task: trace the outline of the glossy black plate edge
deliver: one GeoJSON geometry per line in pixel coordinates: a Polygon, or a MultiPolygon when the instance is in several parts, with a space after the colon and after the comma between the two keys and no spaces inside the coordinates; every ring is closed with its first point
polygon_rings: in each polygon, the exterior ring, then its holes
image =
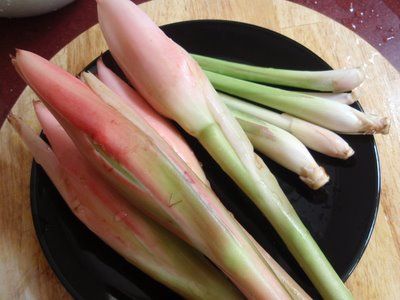
{"type": "MultiPolygon", "coordinates": [[[[70,284],[63,275],[52,255],[49,249],[44,235],[40,231],[40,223],[37,205],[38,201],[36,198],[36,170],[40,165],[33,160],[31,169],[30,190],[30,194],[31,210],[34,228],[40,245],[47,260],[51,268],[54,272],[59,280],[74,299],[83,299],[75,289],[70,284]]],[[[366,235],[365,241],[353,263],[341,277],[341,279],[345,282],[355,269],[367,247],[374,229],[379,208],[381,188],[381,179],[380,162],[376,142],[372,135],[372,143],[376,160],[377,184],[377,192],[375,196],[376,206],[372,220],[371,226],[369,231],[366,235]]],[[[229,20],[209,19],[204,19],[202,20],[192,20],[166,24],[160,27],[162,29],[167,26],[178,25],[184,23],[200,23],[205,22],[230,23],[244,26],[258,30],[263,30],[291,42],[294,46],[304,48],[311,54],[318,57],[327,67],[327,69],[333,69],[316,54],[296,41],[284,35],[266,28],[251,24],[229,20]]],[[[362,109],[358,102],[356,102],[356,107],[361,110],[362,109]]]]}
{"type": "Polygon", "coordinates": [[[219,23],[231,24],[238,25],[252,29],[258,30],[265,31],[274,36],[285,40],[289,42],[294,46],[300,48],[307,51],[311,55],[318,57],[321,63],[325,65],[327,70],[332,70],[333,68],[320,57],[315,53],[308,48],[304,46],[298,42],[280,33],[264,27],[259,26],[254,24],[246,23],[238,21],[218,19],[199,19],[197,20],[189,20],[176,22],[167,24],[160,26],[161,30],[165,27],[172,26],[178,26],[182,24],[208,23],[210,22],[219,23]]]}
{"type": "MultiPolygon", "coordinates": [[[[381,167],[378,149],[374,135],[371,135],[371,143],[373,147],[373,150],[376,161],[376,166],[375,164],[377,179],[377,191],[375,197],[375,203],[376,201],[375,210],[372,219],[371,225],[368,232],[366,233],[366,237],[363,245],[360,249],[354,261],[352,266],[349,266],[348,271],[340,278],[345,282],[350,276],[353,272],[357,266],[363,255],[369,243],[375,228],[377,217],[379,210],[380,205],[381,183],[381,167]]],[[[365,112],[358,100],[351,106],[355,105],[354,107],[363,112],[365,112]]]]}
{"type": "MultiPolygon", "coordinates": [[[[360,261],[369,243],[375,228],[377,217],[379,210],[380,205],[381,183],[381,167],[379,155],[378,150],[374,136],[372,136],[372,142],[374,150],[374,154],[376,159],[376,163],[377,185],[377,192],[375,196],[376,205],[374,213],[372,218],[372,222],[368,232],[366,234],[365,242],[358,252],[356,257],[353,261],[352,266],[349,266],[348,270],[341,278],[344,282],[348,279],[355,269],[360,261]]],[[[362,111],[363,111],[360,105],[358,105],[362,111]]]]}

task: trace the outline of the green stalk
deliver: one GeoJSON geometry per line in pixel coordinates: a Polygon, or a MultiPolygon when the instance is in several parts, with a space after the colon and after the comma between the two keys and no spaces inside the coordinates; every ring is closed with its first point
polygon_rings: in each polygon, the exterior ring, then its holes
{"type": "Polygon", "coordinates": [[[308,121],[338,132],[349,134],[369,134],[380,133],[384,134],[388,133],[389,125],[388,119],[364,113],[344,104],[298,93],[296,93],[251,82],[207,71],[205,71],[206,75],[217,90],[252,101],[293,115],[308,121]]]}
{"type": "MultiPolygon", "coordinates": [[[[255,246],[254,250],[260,253],[266,263],[270,268],[293,299],[300,300],[310,299],[309,297],[302,289],[273,259],[246,231],[238,222],[237,224],[237,228],[242,231],[247,236],[251,243],[255,246]]],[[[118,111],[125,117],[135,123],[135,116],[133,112],[140,112],[132,106],[127,106],[128,102],[124,104],[116,99],[104,85],[93,75],[89,73],[83,73],[81,77],[90,87],[100,95],[103,101],[118,111]]],[[[189,160],[185,160],[188,166],[194,170],[201,180],[206,177],[204,173],[200,174],[198,172],[203,172],[198,161],[189,160]]],[[[165,129],[158,125],[157,132],[160,133],[165,129]]],[[[172,140],[168,140],[164,138],[170,145],[175,142],[172,140]]],[[[118,86],[114,84],[112,88],[118,90],[118,86]]],[[[210,187],[209,181],[205,180],[205,184],[210,187]]],[[[148,125],[152,125],[150,121],[148,125]]],[[[173,147],[174,151],[177,147],[173,147]]],[[[110,86],[109,88],[114,91],[110,86]]]]}
{"type": "MultiPolygon", "coordinates": [[[[351,299],[351,295],[325,258],[296,214],[293,208],[276,181],[263,162],[254,152],[253,147],[239,124],[226,107],[218,98],[217,94],[198,65],[185,51],[170,39],[142,12],[128,0],[103,0],[98,2],[99,24],[112,54],[127,77],[148,103],[161,114],[176,121],[185,131],[197,138],[219,164],[248,195],[267,217],[282,237],[322,295],[328,299],[351,299]]],[[[246,272],[240,269],[239,261],[235,258],[233,271],[248,278],[246,273],[252,271],[248,267],[246,272]]],[[[186,198],[178,205],[174,206],[174,210],[184,207],[189,199],[186,198]]],[[[209,236],[207,240],[218,241],[219,236],[209,236]]],[[[267,299],[260,289],[259,299],[267,299]]],[[[246,294],[254,297],[250,291],[243,290],[246,294]]],[[[252,288],[258,290],[258,284],[253,284],[252,288]]],[[[180,186],[175,186],[175,190],[180,191],[180,186]]],[[[208,222],[206,217],[200,224],[208,222]]],[[[222,245],[214,245],[217,249],[222,245]]],[[[204,191],[199,190],[201,196],[204,191]]],[[[193,213],[192,217],[198,216],[193,213]]],[[[204,228],[203,233],[208,230],[204,228]]]]}
{"type": "Polygon", "coordinates": [[[364,79],[364,75],[361,69],[350,69],[319,71],[307,71],[289,70],[261,67],[237,63],[199,55],[193,54],[191,55],[200,65],[205,70],[210,71],[245,80],[262,83],[300,88],[312,90],[323,91],[341,92],[350,91],[362,83],[364,79]]]}
{"type": "Polygon", "coordinates": [[[249,179],[249,172],[237,158],[237,155],[217,125],[209,127],[198,136],[199,141],[206,147],[208,151],[221,166],[252,200],[268,219],[283,240],[290,251],[300,265],[318,290],[325,299],[352,299],[352,296],[334,270],[296,213],[279,186],[275,178],[263,164],[258,165],[262,174],[264,184],[260,185],[249,179]]]}
{"type": "MultiPolygon", "coordinates": [[[[319,248],[316,253],[312,248],[317,246],[283,193],[274,177],[263,164],[261,159],[257,157],[258,161],[258,173],[261,169],[261,177],[262,183],[251,180],[249,180],[249,171],[241,162],[237,157],[236,153],[220,128],[219,124],[216,123],[207,127],[201,131],[198,137],[199,141],[204,145],[212,156],[219,162],[226,162],[220,166],[234,179],[251,198],[258,199],[257,204],[275,227],[281,229],[277,232],[286,236],[288,240],[284,239],[285,243],[289,240],[296,246],[289,249],[298,253],[297,260],[304,256],[304,248],[309,255],[316,256],[323,255],[319,248]],[[293,237],[289,232],[305,238],[302,240],[293,241],[293,237]],[[307,247],[307,242],[311,239],[311,246],[307,247]],[[243,182],[248,183],[243,186],[243,182]],[[304,245],[299,248],[300,244],[304,245]],[[294,228],[292,224],[296,224],[294,228]]],[[[83,76],[85,80],[94,91],[108,104],[124,115],[125,118],[133,123],[139,124],[135,119],[133,111],[131,110],[121,102],[116,100],[114,94],[92,75],[84,72],[83,76]]],[[[170,176],[161,179],[158,175],[159,184],[170,191],[166,193],[174,196],[169,200],[175,209],[188,209],[183,207],[188,200],[187,195],[184,191],[186,187],[179,184],[170,176]],[[185,194],[185,201],[181,194],[185,194]]],[[[140,158],[141,163],[155,174],[170,174],[174,171],[168,168],[160,167],[160,161],[155,159],[152,155],[150,160],[145,159],[145,156],[140,158]]],[[[218,260],[228,260],[230,265],[234,266],[237,265],[234,269],[244,267],[238,260],[239,253],[230,254],[226,252],[218,260]]],[[[315,268],[318,266],[319,270],[317,272],[325,273],[329,262],[321,263],[322,259],[317,259],[318,265],[311,266],[307,261],[307,269],[314,273],[316,272],[315,268]]],[[[199,216],[192,220],[201,223],[209,223],[209,217],[205,215],[199,216]]],[[[344,286],[339,277],[338,278],[334,270],[330,267],[332,272],[336,277],[329,278],[329,283],[332,287],[332,282],[339,281],[344,286]]],[[[319,283],[329,290],[328,281],[319,283]]],[[[212,240],[222,240],[223,236],[215,236],[212,240]]],[[[226,245],[215,245],[218,250],[226,245]]],[[[337,292],[337,285],[333,286],[337,292]]],[[[319,274],[316,278],[320,278],[319,274]]]]}

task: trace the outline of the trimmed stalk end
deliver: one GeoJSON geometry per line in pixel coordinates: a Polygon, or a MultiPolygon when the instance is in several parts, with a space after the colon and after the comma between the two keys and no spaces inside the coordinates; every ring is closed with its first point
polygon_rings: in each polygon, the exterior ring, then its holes
{"type": "Polygon", "coordinates": [[[390,125],[390,120],[386,117],[381,117],[379,116],[362,113],[361,113],[357,115],[359,119],[363,124],[363,133],[366,134],[387,134],[389,133],[390,125]]]}
{"type": "Polygon", "coordinates": [[[361,68],[357,68],[353,69],[343,70],[338,78],[334,79],[332,84],[333,86],[333,92],[345,92],[350,91],[357,87],[358,86],[364,81],[365,77],[365,75],[361,68]]]}
{"type": "Polygon", "coordinates": [[[338,153],[338,158],[346,160],[347,159],[354,155],[355,152],[351,147],[347,145],[349,147],[347,147],[341,151],[339,152],[338,153]]]}
{"type": "Polygon", "coordinates": [[[308,185],[311,189],[316,190],[320,188],[326,184],[329,180],[329,177],[323,167],[317,166],[313,166],[311,167],[306,167],[302,168],[302,169],[299,176],[302,181],[308,185]]]}
{"type": "Polygon", "coordinates": [[[390,125],[390,120],[386,117],[378,117],[379,119],[378,123],[377,121],[377,126],[375,130],[375,133],[387,134],[389,133],[390,125]]]}
{"type": "Polygon", "coordinates": [[[350,147],[348,143],[339,136],[332,132],[333,133],[331,133],[327,131],[319,131],[319,134],[320,132],[322,138],[327,140],[328,142],[326,150],[328,150],[323,154],[340,159],[345,160],[349,158],[354,155],[355,151],[350,147]]]}
{"type": "Polygon", "coordinates": [[[347,93],[346,96],[346,100],[342,103],[349,105],[350,105],[358,101],[358,98],[357,97],[352,94],[354,93],[347,93]]]}
{"type": "Polygon", "coordinates": [[[320,133],[325,139],[330,140],[331,145],[329,148],[329,152],[325,153],[326,155],[340,159],[345,160],[349,158],[354,155],[355,151],[351,148],[347,142],[335,134],[334,133],[330,134],[329,132],[321,132],[320,130],[320,133]]]}
{"type": "Polygon", "coordinates": [[[354,155],[355,151],[351,148],[347,142],[339,136],[332,132],[327,131],[323,130],[325,131],[320,131],[320,134],[331,142],[331,146],[329,151],[326,155],[340,159],[345,160],[349,158],[354,155]]]}
{"type": "Polygon", "coordinates": [[[309,148],[329,156],[341,159],[346,159],[350,157],[354,154],[354,151],[344,139],[337,134],[327,129],[303,120],[284,113],[285,114],[280,115],[285,118],[290,122],[289,131],[305,144],[309,148]]]}

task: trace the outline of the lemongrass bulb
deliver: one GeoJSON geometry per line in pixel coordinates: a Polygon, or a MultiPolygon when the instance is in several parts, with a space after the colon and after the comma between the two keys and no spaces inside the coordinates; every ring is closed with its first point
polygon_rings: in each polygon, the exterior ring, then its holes
{"type": "Polygon", "coordinates": [[[315,97],[298,93],[293,94],[287,91],[258,84],[211,72],[205,71],[208,77],[217,90],[231,94],[293,115],[300,118],[337,132],[348,134],[373,134],[378,133],[387,134],[390,126],[387,118],[364,113],[344,104],[315,97]]]}
{"type": "Polygon", "coordinates": [[[354,151],[342,137],[329,130],[319,126],[292,116],[287,114],[282,114],[271,111],[267,109],[219,92],[219,96],[230,109],[239,111],[258,118],[281,128],[289,132],[301,141],[304,145],[313,150],[329,156],[342,159],[346,159],[353,155],[354,151]]]}
{"type": "Polygon", "coordinates": [[[299,175],[300,179],[312,189],[318,189],[329,181],[329,177],[323,168],[319,166],[305,146],[294,136],[288,132],[278,127],[256,118],[236,111],[232,111],[246,133],[256,150],[257,150],[289,170],[299,175]]]}

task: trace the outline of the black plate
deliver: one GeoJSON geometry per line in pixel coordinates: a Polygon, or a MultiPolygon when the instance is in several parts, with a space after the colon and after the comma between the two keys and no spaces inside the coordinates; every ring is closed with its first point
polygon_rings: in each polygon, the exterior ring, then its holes
{"type": "MultiPolygon", "coordinates": [[[[314,152],[316,160],[330,173],[331,181],[319,191],[311,191],[294,175],[264,157],[267,164],[278,179],[282,187],[305,224],[343,280],[347,279],[361,257],[370,237],[374,224],[379,202],[380,183],[379,160],[373,137],[367,136],[346,136],[345,138],[357,153],[347,162],[329,158],[314,152]]],[[[179,297],[126,262],[93,234],[74,217],[40,166],[33,162],[31,181],[32,214],[39,241],[50,264],[60,280],[74,297],[80,299],[152,299],[174,299],[179,297]]],[[[274,32],[255,26],[233,22],[207,20],[184,22],[163,26],[162,29],[175,41],[191,52],[260,65],[305,70],[323,70],[331,68],[322,59],[298,43],[274,32]]],[[[318,295],[305,275],[289,253],[278,236],[258,210],[228,178],[195,140],[185,135],[198,157],[203,162],[205,171],[219,197],[226,206],[274,258],[313,296],[318,295]]],[[[106,53],[103,58],[108,66],[115,67],[110,54],[106,53]]],[[[362,108],[356,103],[355,108],[362,108]]]]}

